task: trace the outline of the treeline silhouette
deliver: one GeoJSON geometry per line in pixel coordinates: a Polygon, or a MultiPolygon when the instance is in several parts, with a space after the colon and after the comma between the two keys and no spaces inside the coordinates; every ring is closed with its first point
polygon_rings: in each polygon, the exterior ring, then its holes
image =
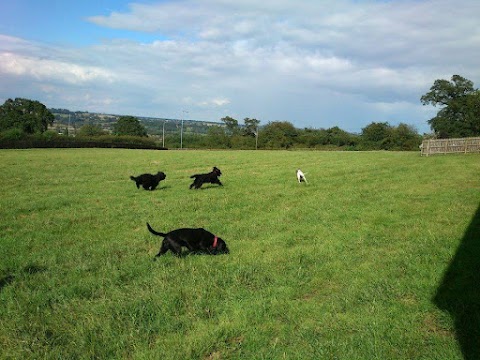
{"type": "Polygon", "coordinates": [[[361,134],[353,134],[336,127],[327,129],[295,128],[290,122],[271,122],[266,125],[259,127],[254,131],[246,131],[241,127],[232,129],[224,126],[210,126],[207,133],[196,133],[187,130],[183,132],[178,131],[154,135],[150,134],[146,137],[110,135],[105,132],[82,132],[81,127],[75,136],[59,133],[53,130],[49,130],[43,133],[28,134],[18,129],[13,129],[0,133],[0,148],[23,148],[50,147],[54,148],[77,147],[112,147],[116,148],[173,149],[181,148],[196,149],[307,149],[330,150],[379,150],[412,151],[417,150],[422,141],[422,137],[411,126],[403,124],[392,126],[387,123],[373,123],[362,129],[361,134]]]}

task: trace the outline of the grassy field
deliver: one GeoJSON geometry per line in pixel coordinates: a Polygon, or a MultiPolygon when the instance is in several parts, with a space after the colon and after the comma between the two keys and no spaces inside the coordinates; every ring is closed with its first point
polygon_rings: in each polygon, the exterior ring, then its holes
{"type": "Polygon", "coordinates": [[[477,354],[471,344],[461,344],[462,321],[436,305],[437,292],[463,241],[478,234],[472,226],[480,201],[480,155],[420,157],[418,153],[375,152],[251,151],[156,151],[105,149],[34,150],[0,150],[0,359],[322,359],[466,359],[477,354]],[[162,239],[149,234],[144,223],[148,222],[157,230],[166,231],[181,227],[204,227],[227,241],[230,255],[173,257],[170,253],[152,262],[162,239]],[[209,185],[199,190],[189,190],[191,174],[208,171],[216,164],[222,171],[223,187],[209,185]],[[138,190],[128,176],[161,170],[168,176],[154,192],[138,190]],[[296,183],[295,171],[298,166],[306,173],[309,185],[296,183]]]}

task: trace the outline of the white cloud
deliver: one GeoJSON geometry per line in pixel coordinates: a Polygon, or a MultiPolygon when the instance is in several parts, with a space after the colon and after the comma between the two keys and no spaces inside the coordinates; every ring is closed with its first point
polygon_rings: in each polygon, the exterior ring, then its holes
{"type": "Polygon", "coordinates": [[[39,80],[52,80],[75,84],[96,81],[103,81],[112,82],[114,77],[109,71],[96,67],[88,66],[84,66],[38,57],[27,57],[8,52],[0,53],[0,72],[7,75],[24,76],[29,76],[39,80]]]}
{"type": "Polygon", "coordinates": [[[217,99],[212,99],[210,103],[216,106],[221,107],[230,104],[230,100],[225,98],[215,98],[217,99]]]}

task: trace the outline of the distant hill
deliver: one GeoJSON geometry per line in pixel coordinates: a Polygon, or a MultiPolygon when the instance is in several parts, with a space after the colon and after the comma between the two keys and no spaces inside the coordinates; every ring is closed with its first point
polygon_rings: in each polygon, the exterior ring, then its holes
{"type": "MultiPolygon", "coordinates": [[[[64,133],[75,134],[78,129],[85,124],[99,125],[108,132],[112,132],[112,126],[122,115],[118,115],[77,111],[72,111],[64,109],[58,109],[52,108],[48,110],[54,115],[55,119],[52,128],[58,132],[64,133]]],[[[146,127],[148,135],[161,135],[164,128],[166,133],[170,133],[180,131],[182,120],[180,119],[155,118],[151,117],[135,117],[146,127]]],[[[183,120],[183,133],[207,134],[210,127],[215,126],[225,127],[224,123],[193,120],[183,120]]]]}

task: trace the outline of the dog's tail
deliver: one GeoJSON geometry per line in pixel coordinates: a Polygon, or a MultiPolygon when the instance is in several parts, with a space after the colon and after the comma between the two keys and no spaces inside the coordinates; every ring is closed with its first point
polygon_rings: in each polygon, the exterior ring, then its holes
{"type": "Polygon", "coordinates": [[[130,176],[130,178],[131,180],[136,181],[136,177],[132,176],[130,176]]]}
{"type": "Polygon", "coordinates": [[[167,235],[164,233],[158,232],[153,229],[147,221],[147,227],[150,232],[155,235],[164,237],[167,235]]]}
{"type": "Polygon", "coordinates": [[[197,174],[196,174],[189,177],[191,178],[195,178],[201,175],[197,174]]]}

